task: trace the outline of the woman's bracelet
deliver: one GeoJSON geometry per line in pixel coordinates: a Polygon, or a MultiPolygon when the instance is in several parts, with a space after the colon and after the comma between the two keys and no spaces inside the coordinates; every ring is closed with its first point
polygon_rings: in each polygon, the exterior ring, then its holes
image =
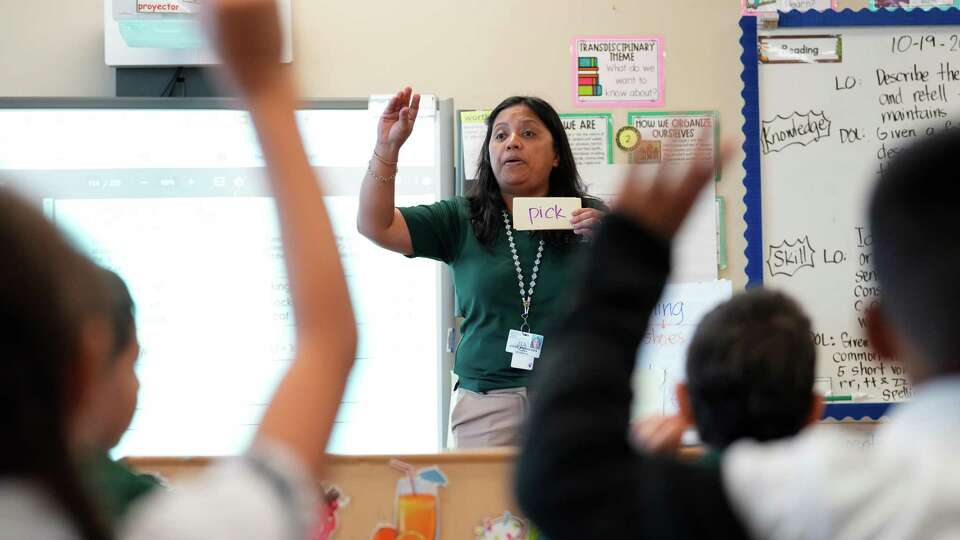
{"type": "Polygon", "coordinates": [[[368,165],[367,174],[369,176],[378,183],[385,184],[392,183],[395,179],[397,174],[396,170],[392,175],[386,176],[377,174],[374,170],[372,162],[368,165]]]}
{"type": "Polygon", "coordinates": [[[399,163],[396,161],[389,161],[384,158],[381,156],[375,151],[373,151],[373,156],[378,160],[386,165],[391,166],[395,166],[399,163]]]}

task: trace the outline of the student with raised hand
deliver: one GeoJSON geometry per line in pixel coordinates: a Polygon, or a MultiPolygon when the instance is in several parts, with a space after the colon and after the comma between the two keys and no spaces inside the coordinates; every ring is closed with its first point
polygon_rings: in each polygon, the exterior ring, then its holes
{"type": "Polygon", "coordinates": [[[356,332],[345,281],[319,187],[304,154],[294,118],[294,90],[288,74],[279,68],[280,32],[274,0],[212,0],[209,7],[218,47],[239,90],[250,105],[266,159],[278,208],[296,321],[297,351],[294,362],[272,398],[252,446],[244,456],[218,464],[176,490],[144,497],[130,512],[116,535],[86,488],[80,464],[99,449],[104,421],[102,396],[98,396],[114,342],[106,290],[98,268],[77,252],[41,213],[7,191],[0,190],[0,248],[6,263],[0,266],[0,414],[5,443],[0,446],[0,531],[3,538],[24,538],[104,540],[116,536],[135,539],[229,538],[259,540],[304,538],[315,513],[316,478],[323,470],[325,449],[354,357],[356,332]]]}
{"type": "Polygon", "coordinates": [[[128,524],[132,538],[304,538],[315,513],[317,481],[324,469],[325,451],[355,354],[357,333],[346,282],[321,189],[305,154],[295,118],[296,93],[291,74],[280,66],[281,33],[275,0],[210,0],[206,13],[213,40],[224,64],[226,75],[248,106],[267,165],[272,191],[277,205],[285,262],[295,317],[296,351],[294,361],[274,394],[261,421],[251,451],[240,461],[222,466],[191,486],[137,509],[128,524]]]}
{"type": "Polygon", "coordinates": [[[272,192],[277,205],[285,260],[296,324],[296,360],[281,382],[260,424],[258,438],[283,441],[315,474],[322,469],[325,449],[355,355],[357,331],[346,281],[320,184],[307,158],[295,118],[297,96],[292,74],[280,66],[281,34],[276,2],[272,0],[211,0],[212,34],[225,67],[225,73],[248,105],[267,165],[272,192]]]}
{"type": "Polygon", "coordinates": [[[633,166],[594,242],[588,269],[591,279],[584,281],[573,315],[567,318],[560,334],[560,354],[542,367],[537,384],[538,391],[516,468],[517,499],[523,512],[552,540],[591,538],[745,538],[745,532],[725,496],[719,470],[634,453],[629,437],[632,374],[639,346],[653,308],[660,297],[670,270],[670,242],[718,163],[699,162],[680,175],[677,165],[661,167],[655,179],[645,176],[642,167],[633,166]]]}
{"type": "Polygon", "coordinates": [[[569,291],[577,280],[578,260],[586,245],[578,240],[591,236],[605,211],[601,202],[586,196],[563,125],[556,111],[542,99],[518,96],[507,98],[494,108],[488,120],[475,184],[467,197],[457,197],[429,205],[395,208],[395,180],[400,149],[413,131],[421,98],[406,87],[391,99],[379,121],[376,146],[361,188],[358,231],[382,247],[412,257],[426,257],[446,263],[451,268],[462,324],[454,371],[458,377],[458,388],[451,407],[451,429],[457,448],[518,445],[519,428],[529,406],[527,389],[532,368],[527,364],[514,362],[507,342],[513,330],[539,335],[528,343],[541,351],[537,363],[557,353],[557,324],[570,306],[569,291]],[[572,213],[573,230],[524,232],[513,229],[513,197],[580,197],[584,208],[572,213]]]}
{"type": "Polygon", "coordinates": [[[814,391],[816,353],[810,320],[799,305],[784,293],[758,288],[737,295],[708,312],[698,325],[687,352],[685,381],[677,384],[675,391],[680,411],[675,416],[655,417],[633,424],[634,441],[646,451],[668,453],[676,452],[686,427],[695,426],[706,451],[699,462],[706,464],[719,464],[721,453],[732,444],[742,439],[766,442],[793,436],[818,421],[823,411],[823,398],[814,391]]]}
{"type": "Polygon", "coordinates": [[[955,457],[960,438],[960,337],[955,330],[960,288],[955,276],[960,265],[960,238],[955,234],[957,209],[955,166],[960,147],[960,130],[950,130],[924,139],[899,153],[882,175],[872,194],[869,217],[875,267],[884,290],[882,302],[867,314],[869,344],[881,357],[901,360],[915,384],[911,401],[897,406],[876,432],[878,445],[868,450],[851,448],[836,430],[813,427],[788,440],[771,443],[739,441],[727,449],[718,468],[698,467],[634,452],[627,442],[632,373],[638,345],[669,270],[669,241],[710,171],[701,167],[679,180],[666,174],[654,183],[633,179],[619,196],[615,211],[600,230],[591,260],[597,279],[588,281],[579,301],[578,314],[566,323],[562,355],[544,369],[517,471],[517,497],[522,510],[554,540],[581,538],[705,538],[849,539],[960,538],[960,466],[955,457]]]}

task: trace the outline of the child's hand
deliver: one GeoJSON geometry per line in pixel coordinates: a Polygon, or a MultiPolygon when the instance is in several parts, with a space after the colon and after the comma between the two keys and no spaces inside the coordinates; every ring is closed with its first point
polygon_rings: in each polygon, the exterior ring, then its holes
{"type": "Polygon", "coordinates": [[[703,187],[714,175],[715,167],[721,167],[732,155],[734,147],[726,143],[721,151],[718,163],[712,160],[695,162],[685,170],[680,170],[678,165],[660,165],[654,174],[649,174],[648,169],[641,165],[632,166],[613,205],[615,210],[645,225],[666,239],[671,239],[683,222],[703,187]]]}
{"type": "Polygon", "coordinates": [[[276,0],[207,0],[204,16],[211,42],[221,59],[227,74],[240,93],[247,96],[255,96],[274,85],[282,74],[280,63],[282,48],[282,37],[276,0]]]}

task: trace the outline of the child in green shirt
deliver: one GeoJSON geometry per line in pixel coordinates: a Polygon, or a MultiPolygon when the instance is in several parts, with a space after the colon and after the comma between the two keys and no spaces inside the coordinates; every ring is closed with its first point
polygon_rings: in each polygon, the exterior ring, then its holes
{"type": "Polygon", "coordinates": [[[104,387],[98,394],[110,400],[111,406],[100,408],[110,414],[100,420],[102,424],[97,433],[91,434],[102,451],[87,461],[88,482],[110,518],[115,521],[121,518],[134,501],[161,485],[156,477],[135,472],[126,465],[110,458],[109,450],[116,446],[129,426],[136,408],[139,383],[134,367],[140,351],[134,318],[135,304],[123,280],[113,271],[103,269],[101,273],[108,292],[112,328],[114,339],[110,364],[105,368],[109,371],[99,384],[104,387]]]}

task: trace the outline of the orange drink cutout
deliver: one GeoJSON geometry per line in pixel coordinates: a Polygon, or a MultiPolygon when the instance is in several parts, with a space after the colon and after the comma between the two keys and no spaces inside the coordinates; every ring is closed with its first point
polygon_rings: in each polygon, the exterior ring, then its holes
{"type": "Polygon", "coordinates": [[[371,540],[437,540],[440,536],[439,527],[438,504],[439,489],[448,485],[448,478],[438,467],[434,466],[417,470],[411,465],[395,459],[390,461],[390,466],[404,473],[404,477],[397,481],[394,511],[394,524],[382,524],[375,528],[371,540]]]}
{"type": "MultiPolygon", "coordinates": [[[[435,540],[437,517],[437,500],[435,494],[425,493],[400,494],[396,499],[397,509],[397,530],[403,533],[419,533],[423,540],[435,540]]],[[[410,534],[411,540],[417,536],[410,534]]]]}

